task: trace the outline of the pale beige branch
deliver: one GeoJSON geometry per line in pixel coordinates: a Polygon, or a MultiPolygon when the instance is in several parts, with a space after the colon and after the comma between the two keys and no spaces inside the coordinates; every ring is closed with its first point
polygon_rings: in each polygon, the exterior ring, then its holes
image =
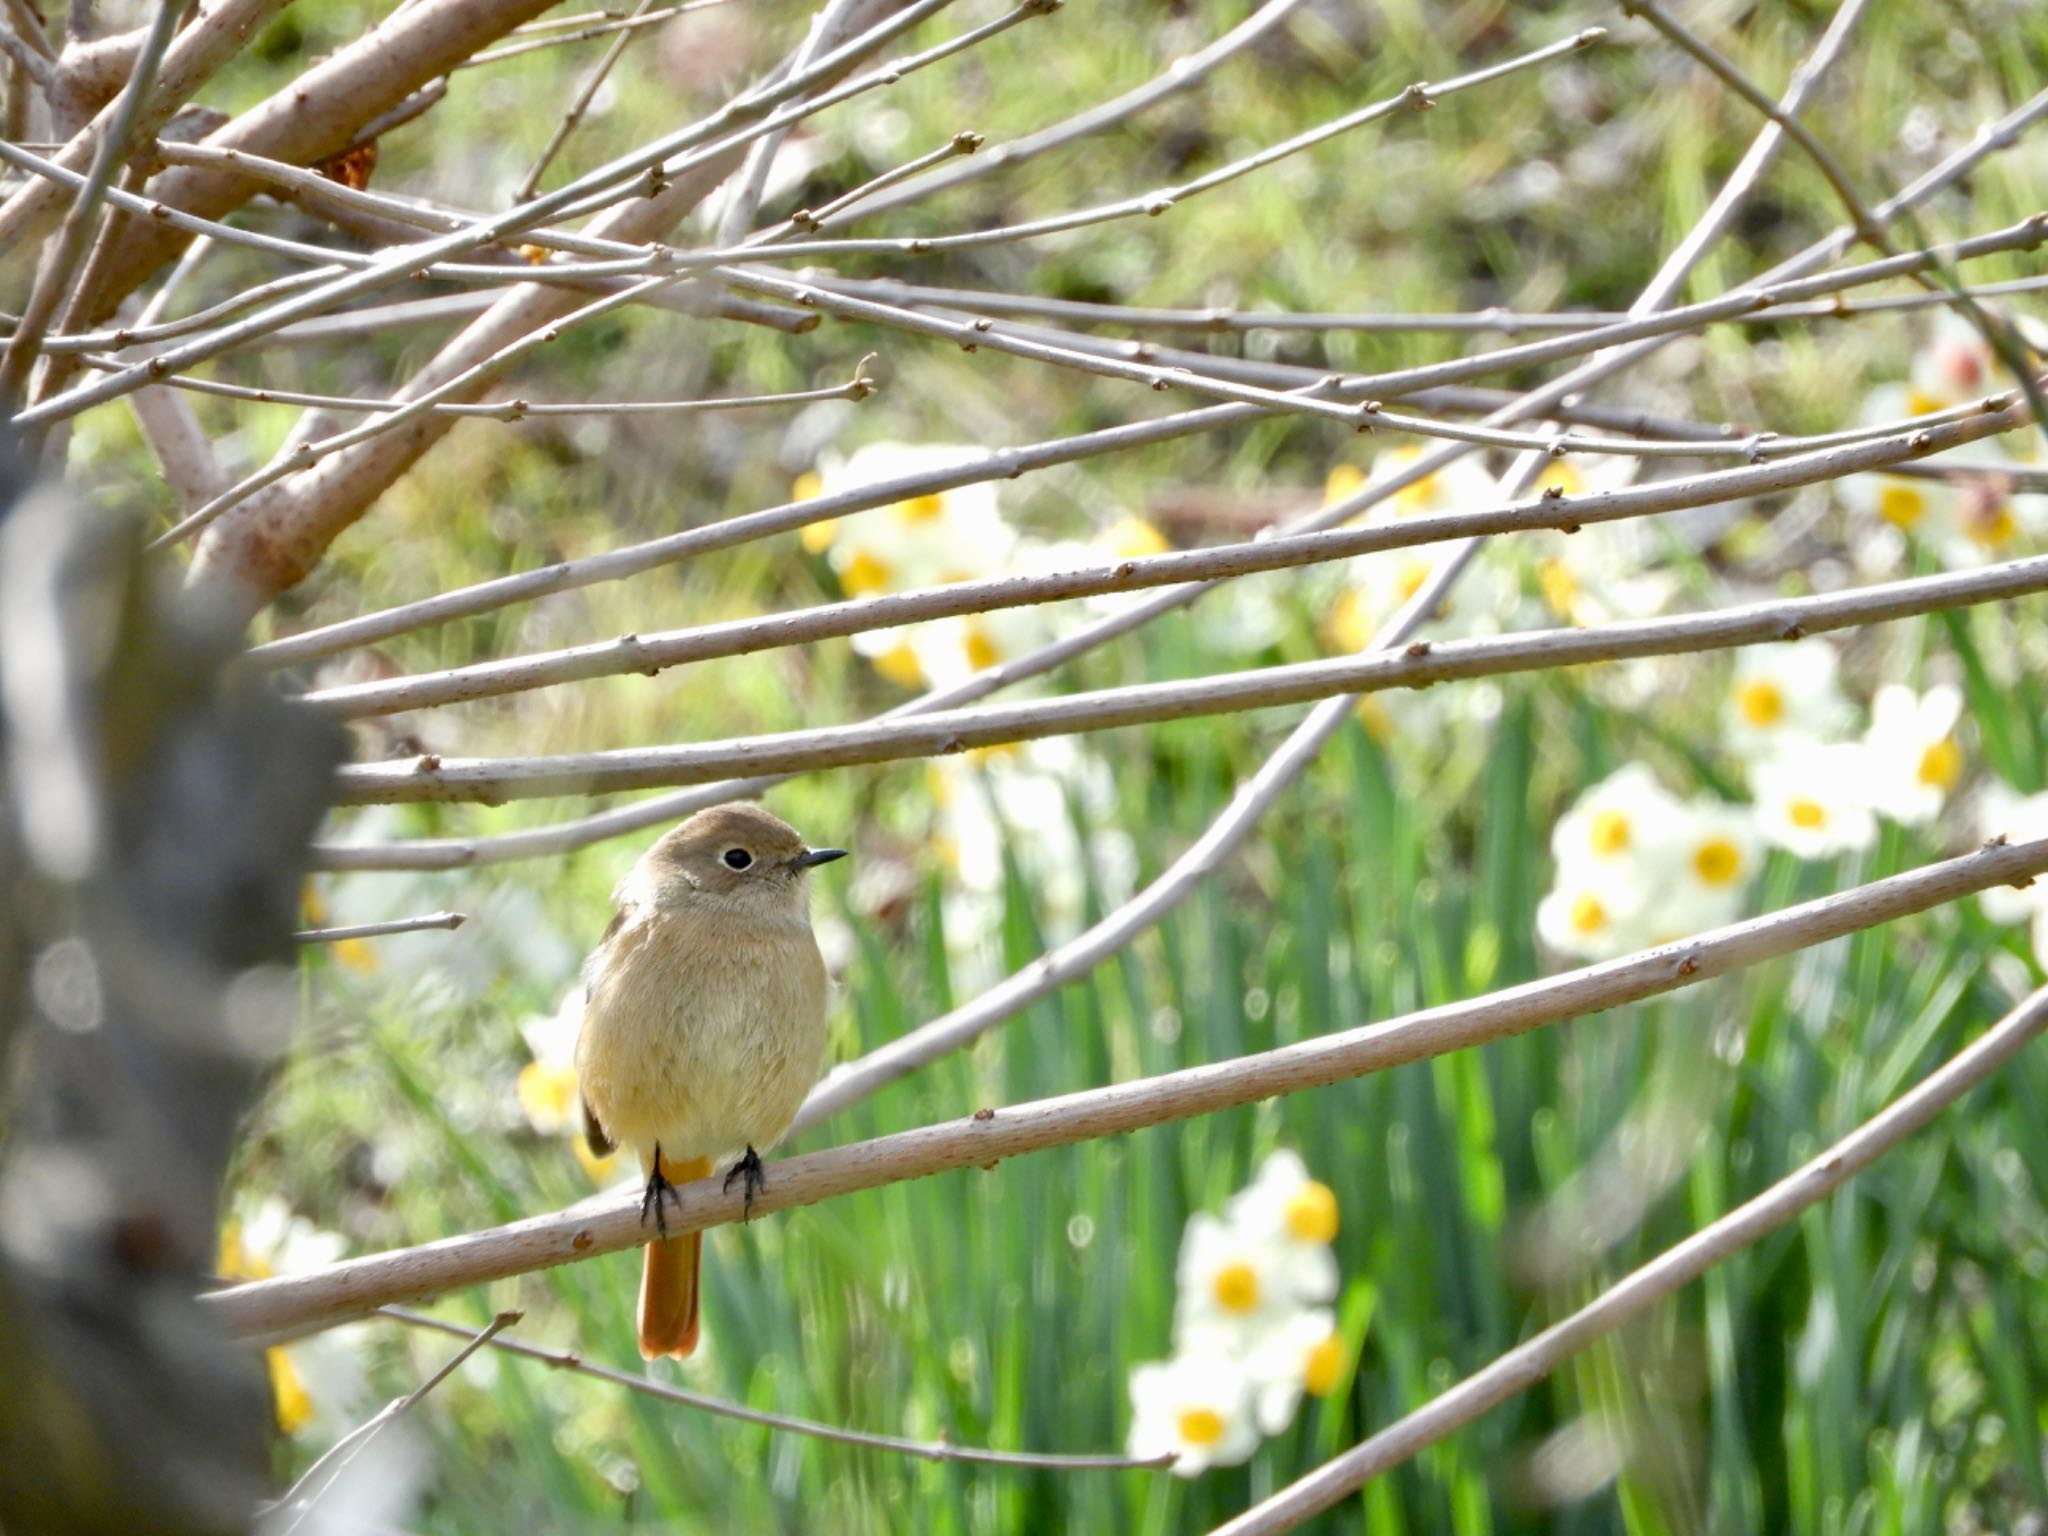
{"type": "Polygon", "coordinates": [[[1360,527],[1272,537],[1110,562],[1075,570],[977,580],[821,605],[806,610],[610,640],[525,656],[508,657],[426,674],[330,687],[304,694],[304,700],[344,718],[385,714],[510,694],[602,676],[657,672],[668,667],[946,617],[1278,570],[1469,537],[1545,529],[1563,529],[1760,496],[1889,466],[2010,427],[1999,412],[1978,408],[1939,440],[1925,427],[1891,439],[1591,495],[1547,495],[1490,509],[1418,516],[1360,527]]]}
{"type": "Polygon", "coordinates": [[[1383,652],[905,718],[695,744],[548,756],[464,759],[429,756],[344,767],[336,777],[336,804],[480,801],[485,802],[702,783],[739,774],[786,773],[947,754],[1013,742],[1475,678],[1654,656],[1672,656],[1758,644],[2048,592],[2048,555],[1798,599],[1777,599],[1694,614],[1447,642],[1418,642],[1397,653],[1383,652]]]}

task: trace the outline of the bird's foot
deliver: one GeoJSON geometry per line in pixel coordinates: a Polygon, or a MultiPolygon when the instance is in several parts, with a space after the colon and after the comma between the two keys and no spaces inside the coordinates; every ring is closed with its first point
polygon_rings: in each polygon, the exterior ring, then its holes
{"type": "Polygon", "coordinates": [[[664,1200],[673,1200],[680,1204],[680,1197],[674,1184],[665,1177],[661,1168],[661,1156],[657,1145],[652,1168],[647,1179],[640,1211],[641,1224],[645,1225],[651,1209],[660,1236],[665,1240],[667,1236],[666,1229],[664,1200]]]}
{"type": "Polygon", "coordinates": [[[761,1158],[750,1143],[744,1154],[726,1174],[723,1185],[724,1190],[729,1191],[733,1182],[737,1179],[743,1181],[743,1221],[750,1220],[752,1206],[759,1190],[765,1186],[765,1175],[761,1158]]]}

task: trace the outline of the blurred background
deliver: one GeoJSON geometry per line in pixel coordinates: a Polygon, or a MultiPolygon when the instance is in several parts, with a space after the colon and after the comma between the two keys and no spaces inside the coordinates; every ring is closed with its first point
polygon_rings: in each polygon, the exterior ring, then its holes
{"type": "MultiPolygon", "coordinates": [[[[670,1378],[748,1404],[885,1433],[1051,1452],[1119,1450],[1131,1429],[1130,1372],[1171,1353],[1181,1233],[1287,1147],[1336,1195],[1342,1375],[1242,1464],[1194,1477],[932,1465],[733,1424],[485,1349],[421,1405],[417,1531],[788,1530],[965,1532],[1202,1530],[1398,1416],[1783,1173],[1915,1080],[2040,979],[2027,908],[1971,901],[1646,1005],[1275,1103],[845,1198],[710,1235],[703,1347],[670,1378]]],[[[1943,756],[1931,808],[1883,809],[1866,838],[1803,856],[1767,832],[1745,664],[1712,654],[1387,695],[1367,704],[1229,866],[1131,950],[985,1039],[803,1136],[806,1149],[1283,1044],[1522,981],[1606,951],[1581,921],[1538,932],[1545,897],[1572,889],[1559,818],[1633,763],[1741,856],[1690,926],[1779,907],[1973,845],[1987,807],[2046,789],[2040,599],[1831,638],[1822,682],[1772,681],[1830,716],[1830,738],[1943,756]],[[1875,707],[1885,685],[1910,686],[1917,727],[1875,707]]],[[[1836,1198],[1314,1527],[1379,1532],[2018,1531],[2048,1520],[2042,1405],[2048,1401],[2048,1063],[2035,1053],[1836,1198]]],[[[1099,137],[877,219],[893,235],[983,228],[1176,183],[1350,109],[1601,23],[1615,44],[1367,128],[1152,218],[925,260],[846,258],[840,272],[1114,304],[1369,312],[1626,310],[1749,144],[1755,113],[1645,28],[1603,8],[1313,0],[1204,84],[1099,137]]],[[[230,1276],[284,1272],[554,1210],[635,1173],[580,1154],[570,1058],[579,973],[645,832],[570,854],[466,870],[320,874],[305,889],[308,927],[460,909],[463,928],[311,948],[300,967],[302,1027],[235,1155],[221,1265],[230,1276]]],[[[885,388],[872,400],[700,416],[463,423],[256,624],[257,640],[888,474],[912,451],[1046,441],[1154,409],[1128,387],[835,321],[802,338],[638,308],[568,332],[515,386],[531,401],[741,395],[842,383],[871,351],[885,388]]],[[[834,1059],[886,1042],[1021,966],[1143,885],[1197,836],[1293,720],[1267,712],[799,778],[766,801],[813,840],[855,851],[816,881],[819,934],[839,983],[834,1059]]],[[[2041,511],[2015,495],[2004,533],[1946,502],[1917,525],[1877,486],[1839,486],[1490,550],[1436,634],[1685,612],[2040,549],[2041,511]]],[[[358,756],[537,754],[738,736],[860,719],[1078,626],[1101,608],[1075,603],[594,682],[357,725],[358,756]]],[[[1387,473],[1395,441],[1297,417],[1104,457],[944,497],[932,515],[999,538],[1006,571],[1231,540],[1387,473]]],[[[814,206],[967,128],[999,143],[1137,85],[1244,17],[1241,3],[1069,8],[803,126],[776,161],[764,213],[814,206]]],[[[397,638],[304,675],[318,686],[892,590],[888,543],[848,518],[830,536],[788,536],[397,638]]],[[[1874,202],[2041,86],[2045,44],[2025,5],[1878,2],[1810,117],[1874,202]]],[[[1718,329],[1668,345],[1610,397],[1630,407],[1793,434],[1853,427],[1887,386],[1939,403],[1961,339],[1922,310],[1718,329]]],[[[1304,660],[1359,646],[1419,578],[1392,560],[1248,578],[1030,685],[1046,693],[1304,660]]],[[[461,70],[429,118],[384,135],[372,185],[496,208],[511,201],[601,40],[461,70]]],[[[665,22],[627,50],[544,187],[715,107],[797,41],[809,12],[780,0],[748,0],[665,22]]],[[[296,1341],[270,1356],[280,1480],[440,1363],[452,1341],[380,1319],[296,1341]]],[[[431,1310],[471,1330],[516,1307],[519,1338],[633,1369],[634,1254],[451,1295],[431,1310]]],[[[447,323],[269,346],[215,376],[333,394],[381,394],[447,335],[447,323]]],[[[1788,154],[1696,274],[1692,297],[1733,287],[1841,222],[1825,182],[1788,154]]],[[[343,0],[297,0],[201,98],[234,112],[364,30],[378,12],[343,0]]],[[[1479,344],[1456,335],[1268,332],[1162,340],[1327,372],[1414,364],[1479,344]]],[[[1923,211],[1903,246],[2001,227],[2044,205],[2048,140],[2024,140],[1923,211]]],[[[128,411],[81,416],[69,460],[83,494],[161,525],[178,515],[128,411]]],[[[1828,20],[1825,6],[1707,3],[1685,12],[1774,94],[1828,20]]],[[[378,807],[333,816],[326,836],[350,844],[494,834],[593,808],[541,800],[502,807],[378,807]]],[[[298,419],[296,408],[196,398],[231,473],[263,463],[298,419]]],[[[1402,511],[1469,505],[1485,485],[1448,478],[1402,511]]],[[[185,303],[248,281],[224,249],[185,303]]],[[[932,42],[995,11],[968,5],[915,34],[932,42]]],[[[1981,281],[2038,272],[2024,252],[1972,267],[1981,281]]],[[[274,209],[268,224],[312,239],[323,225],[274,209]]]]}

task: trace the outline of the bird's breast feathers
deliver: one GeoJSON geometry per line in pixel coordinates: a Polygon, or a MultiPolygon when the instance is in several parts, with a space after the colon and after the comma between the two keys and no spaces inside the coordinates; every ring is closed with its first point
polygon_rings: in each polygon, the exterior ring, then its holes
{"type": "Polygon", "coordinates": [[[828,995],[827,975],[807,922],[763,923],[756,916],[708,910],[674,914],[634,906],[623,910],[586,969],[587,997],[577,1056],[584,1097],[612,1138],[648,1153],[658,1139],[666,1156],[719,1155],[746,1145],[766,1148],[782,1135],[822,1065],[828,995]]]}

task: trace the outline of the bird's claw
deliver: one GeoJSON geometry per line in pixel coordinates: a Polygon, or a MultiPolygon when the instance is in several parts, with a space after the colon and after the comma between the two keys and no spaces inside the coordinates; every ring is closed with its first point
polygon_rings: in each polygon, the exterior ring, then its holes
{"type": "Polygon", "coordinates": [[[728,1192],[736,1178],[743,1182],[743,1221],[750,1220],[752,1206],[759,1190],[766,1185],[762,1159],[750,1143],[744,1154],[726,1174],[722,1188],[728,1192]]]}
{"type": "Polygon", "coordinates": [[[666,1230],[664,1198],[680,1203],[680,1197],[675,1185],[662,1174],[660,1155],[657,1147],[654,1165],[649,1174],[640,1208],[640,1221],[644,1227],[651,1209],[660,1236],[666,1241],[666,1230]]]}

